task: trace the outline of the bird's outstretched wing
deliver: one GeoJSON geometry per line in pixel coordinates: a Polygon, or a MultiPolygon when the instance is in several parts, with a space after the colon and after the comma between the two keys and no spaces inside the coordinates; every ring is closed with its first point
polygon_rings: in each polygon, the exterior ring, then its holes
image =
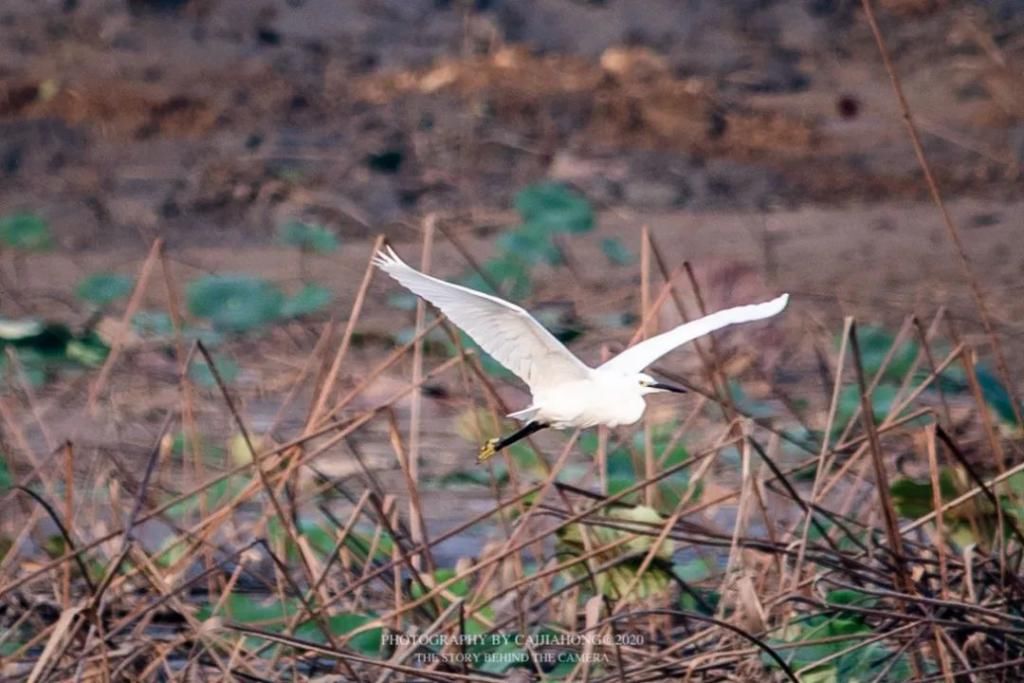
{"type": "Polygon", "coordinates": [[[763,303],[729,308],[681,325],[671,330],[634,345],[600,366],[598,370],[611,370],[623,373],[639,372],[672,350],[688,342],[724,327],[739,323],[753,321],[775,316],[785,308],[788,302],[788,294],[783,294],[775,299],[763,303]]]}
{"type": "Polygon", "coordinates": [[[436,306],[455,324],[469,335],[482,349],[520,378],[534,391],[539,387],[588,377],[591,370],[521,307],[495,297],[421,273],[404,263],[389,246],[376,255],[374,263],[405,287],[436,306]]]}

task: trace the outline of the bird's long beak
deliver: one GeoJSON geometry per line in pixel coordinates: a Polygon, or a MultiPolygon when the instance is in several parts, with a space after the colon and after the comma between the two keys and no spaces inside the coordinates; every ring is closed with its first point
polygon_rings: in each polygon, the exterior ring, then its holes
{"type": "Polygon", "coordinates": [[[687,390],[684,388],[660,382],[656,382],[649,385],[650,387],[658,389],[675,393],[687,393],[687,390]]]}

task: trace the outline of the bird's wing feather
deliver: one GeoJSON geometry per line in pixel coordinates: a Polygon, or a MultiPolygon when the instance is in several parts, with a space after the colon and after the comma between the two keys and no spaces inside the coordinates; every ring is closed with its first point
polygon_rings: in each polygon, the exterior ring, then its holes
{"type": "Polygon", "coordinates": [[[724,327],[735,324],[763,319],[777,315],[787,306],[788,294],[783,294],[775,299],[763,303],[729,308],[681,325],[673,329],[632,346],[600,366],[598,370],[610,370],[623,373],[639,372],[672,350],[688,342],[724,327]]]}
{"type": "Polygon", "coordinates": [[[375,264],[405,287],[436,306],[455,324],[469,335],[486,352],[521,379],[534,391],[538,387],[566,381],[586,378],[591,371],[546,329],[522,308],[499,298],[435,278],[418,271],[404,263],[391,248],[387,247],[376,255],[375,264]]]}

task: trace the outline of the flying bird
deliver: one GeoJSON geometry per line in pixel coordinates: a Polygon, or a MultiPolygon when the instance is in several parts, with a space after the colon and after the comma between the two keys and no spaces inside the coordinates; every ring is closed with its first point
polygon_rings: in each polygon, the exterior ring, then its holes
{"type": "Polygon", "coordinates": [[[788,293],[763,303],[729,308],[684,324],[634,345],[596,368],[584,364],[522,307],[496,297],[427,275],[409,266],[388,246],[375,255],[374,264],[412,292],[431,303],[474,340],[481,348],[527,384],[532,397],[531,405],[508,415],[524,424],[521,428],[508,436],[490,439],[480,450],[478,460],[482,462],[500,450],[542,429],[586,428],[601,425],[612,427],[633,424],[641,418],[646,408],[645,395],[660,392],[683,393],[685,389],[661,382],[641,371],[677,347],[729,325],[769,318],[781,312],[787,305],[788,293]]]}

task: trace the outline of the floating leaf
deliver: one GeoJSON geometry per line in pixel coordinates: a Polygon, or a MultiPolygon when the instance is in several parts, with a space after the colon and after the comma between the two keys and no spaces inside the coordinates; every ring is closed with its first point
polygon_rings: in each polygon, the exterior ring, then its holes
{"type": "Polygon", "coordinates": [[[497,675],[505,674],[510,668],[528,666],[531,661],[531,656],[526,650],[516,644],[517,634],[491,634],[483,639],[482,643],[473,645],[468,649],[474,658],[476,671],[497,675]]]}
{"type": "Polygon", "coordinates": [[[160,545],[153,557],[153,561],[158,565],[164,568],[174,567],[183,559],[188,556],[190,543],[187,536],[169,536],[160,545]]]}
{"type": "Polygon", "coordinates": [[[333,297],[331,290],[316,284],[307,284],[299,292],[285,301],[281,309],[281,315],[290,318],[298,317],[311,314],[326,308],[330,303],[333,297]]]}
{"type": "MultiPolygon", "coordinates": [[[[998,534],[1000,518],[991,502],[978,495],[949,509],[942,515],[948,537],[957,545],[964,547],[969,544],[977,544],[986,549],[990,548],[998,534]]],[[[930,483],[921,483],[903,477],[889,485],[895,509],[904,517],[917,518],[934,511],[932,488],[930,483]]],[[[940,469],[939,476],[942,502],[948,502],[957,498],[972,487],[965,472],[961,468],[945,467],[940,469]]],[[[1012,504],[1005,504],[1004,509],[1017,516],[1020,510],[1012,504]]],[[[1004,533],[1009,533],[1011,527],[1004,523],[1003,527],[1004,533]]]]}
{"type": "Polygon", "coordinates": [[[0,453],[0,493],[6,492],[13,484],[14,480],[8,465],[4,456],[0,453]]]}
{"type": "Polygon", "coordinates": [[[344,546],[355,554],[361,562],[367,561],[370,551],[374,550],[372,561],[383,562],[390,560],[395,542],[389,533],[384,532],[377,535],[376,545],[374,545],[374,535],[355,532],[350,532],[344,541],[344,546]]]}
{"type": "Polygon", "coordinates": [[[764,418],[776,416],[778,411],[769,403],[751,398],[746,393],[741,382],[730,379],[728,381],[730,395],[735,406],[744,414],[753,418],[764,418]]]}
{"type": "MultiPolygon", "coordinates": [[[[684,468],[659,481],[656,485],[657,499],[657,507],[664,512],[672,512],[680,505],[683,496],[690,488],[690,479],[689,472],[684,468]]],[[[655,439],[653,445],[654,451],[661,460],[661,471],[679,466],[689,460],[689,454],[685,447],[677,443],[669,453],[663,455],[666,445],[655,439]]],[[[702,489],[698,481],[691,494],[691,501],[700,497],[702,489]]]]}
{"type": "Polygon", "coordinates": [[[697,557],[684,562],[679,562],[672,565],[671,572],[685,587],[681,592],[679,598],[679,604],[683,609],[709,615],[714,615],[721,597],[715,590],[700,587],[698,584],[711,580],[716,573],[715,568],[711,561],[697,557]]]}
{"type": "MultiPolygon", "coordinates": [[[[933,497],[933,488],[930,482],[917,482],[908,478],[900,478],[890,483],[890,491],[895,509],[901,515],[908,518],[917,518],[928,514],[934,510],[933,497]]],[[[943,500],[952,500],[956,495],[956,488],[948,471],[941,471],[940,476],[940,486],[943,500]]]]}
{"type": "Polygon", "coordinates": [[[190,327],[183,330],[183,335],[186,340],[191,341],[196,340],[200,341],[209,349],[218,346],[223,342],[224,338],[223,334],[214,329],[190,327]]]}
{"type": "MultiPolygon", "coordinates": [[[[280,632],[288,620],[298,614],[301,606],[299,599],[289,598],[280,599],[272,594],[233,592],[226,598],[215,612],[210,604],[201,606],[196,615],[197,619],[204,621],[214,616],[226,617],[230,620],[255,626],[273,632],[280,632]]],[[[332,636],[344,637],[374,621],[376,617],[360,614],[344,613],[327,617],[325,621],[318,619],[309,619],[299,624],[294,631],[294,636],[299,639],[321,644],[328,641],[323,631],[325,624],[332,636]]],[[[370,656],[378,655],[383,645],[383,628],[370,628],[353,636],[348,642],[348,647],[370,656]]]]}
{"type": "Polygon", "coordinates": [[[993,371],[986,365],[978,363],[975,367],[975,373],[983,398],[1001,420],[1007,423],[1015,423],[1016,419],[1012,399],[1009,393],[993,371]]]}
{"type": "Polygon", "coordinates": [[[721,596],[717,591],[707,589],[691,587],[694,593],[684,591],[680,594],[679,603],[682,609],[712,616],[717,612],[718,606],[721,600],[721,596]]]}
{"type": "Polygon", "coordinates": [[[45,323],[37,335],[26,336],[11,343],[21,351],[32,351],[48,359],[56,361],[62,361],[66,359],[67,344],[76,337],[70,328],[65,325],[57,323],[45,323]]]}
{"type": "MultiPolygon", "coordinates": [[[[196,618],[201,621],[205,621],[215,616],[225,618],[235,622],[243,623],[271,632],[281,632],[289,619],[299,612],[301,602],[294,598],[281,598],[269,593],[256,593],[234,592],[218,603],[203,604],[196,613],[196,618]],[[216,612],[212,609],[217,606],[216,612]]],[[[265,641],[257,637],[245,637],[245,646],[254,650],[264,645],[265,641]]],[[[275,646],[265,655],[273,657],[280,649],[275,646]]]]}
{"type": "Polygon", "coordinates": [[[508,253],[502,256],[488,261],[482,267],[488,278],[476,272],[472,272],[461,280],[464,285],[475,290],[498,295],[514,299],[521,299],[527,297],[530,293],[532,286],[529,266],[526,261],[514,254],[508,253]],[[492,283],[497,286],[500,291],[495,291],[492,283]]]}
{"type": "Polygon", "coordinates": [[[387,300],[389,306],[398,310],[409,311],[415,310],[419,299],[413,294],[406,292],[397,292],[390,295],[387,300]]]}
{"type": "Polygon", "coordinates": [[[278,231],[278,238],[283,243],[304,250],[324,254],[336,251],[340,245],[335,233],[324,226],[297,221],[291,221],[281,226],[278,231]]]}
{"type": "Polygon", "coordinates": [[[200,498],[201,496],[208,512],[220,507],[233,499],[247,487],[251,480],[243,475],[234,475],[213,484],[201,492],[194,494],[171,506],[168,510],[168,514],[176,518],[181,517],[199,508],[200,498]]]}
{"type": "Polygon", "coordinates": [[[869,608],[874,606],[878,601],[877,597],[871,595],[854,589],[837,589],[828,592],[826,598],[826,602],[840,605],[849,605],[869,608]]]}
{"type": "MultiPolygon", "coordinates": [[[[465,578],[461,578],[447,586],[440,594],[444,605],[449,604],[449,595],[458,598],[466,597],[469,592],[469,581],[465,578]]],[[[429,575],[422,575],[423,581],[430,590],[449,581],[456,576],[455,570],[448,568],[442,568],[429,575]]],[[[417,581],[413,581],[409,592],[415,600],[426,594],[422,585],[417,581]]]]}
{"type": "MultiPolygon", "coordinates": [[[[918,482],[908,478],[900,478],[890,483],[890,490],[895,508],[900,515],[909,518],[918,518],[934,511],[932,482],[918,482]]],[[[962,470],[957,470],[945,466],[939,470],[939,480],[942,502],[954,500],[971,488],[966,475],[962,470]]],[[[944,518],[951,522],[994,513],[991,505],[984,497],[974,497],[950,509],[944,514],[944,518]]]]}
{"type": "Polygon", "coordinates": [[[608,327],[634,327],[639,321],[637,315],[629,311],[618,311],[620,312],[606,313],[591,317],[601,326],[608,327]]]}
{"type": "MultiPolygon", "coordinates": [[[[625,540],[622,544],[595,556],[596,563],[604,565],[621,558],[621,562],[596,576],[598,590],[603,594],[616,599],[622,598],[635,579],[642,561],[654,543],[654,537],[597,524],[601,518],[591,518],[592,524],[585,530],[594,546],[602,546],[625,540]]],[[[674,542],[666,540],[656,550],[655,559],[640,578],[630,595],[629,599],[641,599],[663,592],[673,581],[667,565],[675,549],[674,542]]],[[[660,525],[665,523],[665,518],[649,506],[636,506],[629,508],[614,507],[606,511],[605,518],[617,522],[631,522],[649,525],[660,525]]],[[[559,548],[564,552],[579,556],[585,552],[586,546],[583,541],[583,530],[579,524],[572,524],[558,530],[559,548]]],[[[586,570],[577,564],[570,567],[570,572],[577,575],[584,575],[586,570]]]]}
{"type": "MultiPolygon", "coordinates": [[[[17,348],[16,354],[26,381],[31,386],[35,387],[42,386],[46,381],[49,373],[54,364],[54,359],[46,356],[32,348],[17,348]]],[[[9,381],[18,382],[14,378],[15,369],[9,364],[6,354],[0,357],[0,366],[4,371],[9,381]]]]}
{"type": "Polygon", "coordinates": [[[30,251],[47,250],[51,245],[52,241],[48,224],[45,220],[35,214],[25,213],[18,213],[0,219],[0,241],[6,246],[17,250],[30,251]]]}
{"type": "Polygon", "coordinates": [[[133,288],[133,279],[125,275],[113,273],[94,273],[81,280],[76,289],[76,295],[80,298],[101,307],[111,303],[130,294],[133,288]]]}
{"type": "Polygon", "coordinates": [[[149,337],[168,337],[172,335],[174,330],[172,319],[167,313],[159,311],[140,311],[133,316],[132,321],[132,325],[134,329],[140,336],[149,337]]]}
{"type": "Polygon", "coordinates": [[[89,367],[99,367],[107,357],[110,347],[95,334],[91,333],[68,341],[65,348],[65,354],[68,359],[89,367]]]}
{"type": "MultiPolygon", "coordinates": [[[[883,362],[895,343],[895,337],[883,328],[871,326],[858,326],[857,331],[858,342],[861,352],[861,360],[865,373],[870,381],[881,370],[883,362]]],[[[913,365],[920,347],[914,342],[907,341],[903,343],[893,354],[882,375],[882,379],[897,383],[902,381],[913,365]]]]}
{"type": "MultiPolygon", "coordinates": [[[[799,680],[818,683],[847,681],[861,683],[867,683],[884,674],[886,680],[909,680],[911,673],[906,654],[898,654],[882,643],[873,643],[836,657],[838,653],[851,648],[857,640],[848,636],[862,635],[867,639],[875,633],[858,615],[843,615],[837,616],[814,615],[775,632],[768,642],[773,646],[809,643],[779,650],[791,668],[797,670],[806,669],[799,680]],[[818,668],[813,666],[821,660],[829,660],[818,668]]],[[[762,662],[771,669],[778,669],[778,664],[766,654],[762,654],[762,662]]]]}
{"type": "Polygon", "coordinates": [[[264,280],[243,274],[205,276],[189,284],[186,291],[189,309],[192,315],[210,319],[216,329],[228,332],[244,332],[269,324],[278,318],[284,303],[284,296],[276,286],[264,280]]]}
{"type": "MultiPolygon", "coordinates": [[[[633,486],[643,478],[637,471],[634,459],[628,449],[618,448],[609,451],[606,456],[606,477],[609,495],[616,495],[633,486]]],[[[682,468],[664,478],[654,485],[657,495],[655,499],[655,508],[666,515],[674,511],[680,502],[680,497],[689,490],[690,478],[687,468],[682,468]]],[[[681,444],[677,442],[669,453],[665,453],[671,438],[671,430],[656,429],[652,437],[652,450],[661,464],[660,471],[679,466],[689,458],[688,450],[681,444]]],[[[588,454],[596,454],[597,442],[597,434],[587,433],[580,437],[581,448],[588,454]]],[[[644,450],[643,433],[634,436],[634,450],[640,452],[644,450]]],[[[641,493],[637,491],[626,496],[622,501],[633,504],[639,503],[641,493]]],[[[699,499],[702,489],[699,483],[692,488],[691,500],[699,499]]]]}
{"type": "Polygon", "coordinates": [[[515,207],[522,217],[523,223],[531,225],[538,229],[549,232],[567,232],[574,233],[587,232],[594,227],[594,212],[589,202],[583,197],[563,184],[547,182],[529,186],[518,193],[515,198],[515,207]]]}
{"type": "MultiPolygon", "coordinates": [[[[376,620],[376,617],[353,613],[344,613],[331,616],[326,619],[326,625],[332,636],[342,638],[376,620]]],[[[379,627],[374,627],[358,632],[347,641],[347,647],[367,656],[375,656],[379,654],[383,646],[383,629],[379,627]]],[[[323,628],[319,620],[310,620],[298,626],[295,631],[295,637],[300,639],[322,644],[328,642],[323,633],[323,628]]]]}
{"type": "MultiPolygon", "coordinates": [[[[975,365],[975,375],[984,400],[995,413],[1000,420],[1008,424],[1016,424],[1016,419],[1012,399],[1009,393],[991,366],[984,362],[980,362],[975,365]]],[[[939,384],[945,392],[966,393],[970,391],[970,386],[963,368],[958,366],[949,366],[939,375],[939,384]]]]}
{"type": "Polygon", "coordinates": [[[695,558],[689,561],[681,563],[677,563],[673,565],[673,571],[677,577],[687,583],[695,583],[707,580],[714,574],[713,569],[706,559],[700,558],[695,558]]]}
{"type": "Polygon", "coordinates": [[[0,340],[7,341],[17,341],[38,335],[43,332],[44,326],[40,321],[30,319],[20,320],[14,320],[0,319],[0,340]]]}
{"type": "Polygon", "coordinates": [[[311,548],[319,553],[325,558],[329,557],[334,553],[337,542],[333,528],[325,524],[320,524],[306,517],[301,517],[297,525],[298,534],[308,541],[311,548]]]}
{"type": "Polygon", "coordinates": [[[198,611],[196,616],[199,620],[203,621],[213,616],[223,616],[235,621],[248,624],[271,626],[277,625],[298,612],[299,608],[299,600],[286,598],[281,600],[271,594],[254,594],[234,592],[227,596],[222,605],[214,612],[210,605],[203,605],[198,611]]]}
{"type": "MultiPolygon", "coordinates": [[[[411,580],[409,591],[412,597],[417,600],[427,594],[424,586],[432,592],[436,587],[451,581],[438,595],[437,599],[443,608],[451,604],[453,598],[457,599],[469,597],[470,585],[468,578],[463,578],[452,581],[456,575],[456,570],[449,568],[441,568],[430,574],[420,574],[420,580],[411,580]]],[[[466,633],[477,635],[488,631],[487,622],[493,622],[494,612],[492,608],[486,607],[476,612],[483,619],[471,618],[466,620],[466,633]]]]}
{"type": "MultiPolygon", "coordinates": [[[[212,388],[217,386],[216,377],[203,356],[195,356],[189,367],[188,374],[192,380],[205,388],[212,388]]],[[[216,370],[225,384],[230,385],[238,376],[240,369],[237,363],[233,359],[215,354],[212,358],[216,370]]]]}
{"type": "MultiPolygon", "coordinates": [[[[606,461],[606,475],[608,495],[616,495],[636,484],[637,478],[633,462],[629,452],[624,449],[615,449],[607,454],[606,461]]],[[[635,493],[624,500],[635,500],[639,497],[635,493]]]]}
{"type": "Polygon", "coordinates": [[[605,238],[601,241],[601,247],[604,254],[610,263],[617,266],[625,266],[631,264],[635,259],[635,255],[618,239],[613,237],[605,238]]]}
{"type": "Polygon", "coordinates": [[[205,462],[219,466],[225,463],[226,451],[224,447],[212,442],[204,436],[196,434],[194,446],[192,437],[182,431],[175,433],[171,439],[170,453],[180,460],[189,454],[190,458],[194,448],[205,462]]]}
{"type": "MultiPolygon", "coordinates": [[[[861,403],[859,386],[853,385],[846,385],[840,392],[833,428],[833,437],[838,436],[854,416],[859,414],[861,403]]],[[[870,397],[873,416],[876,423],[884,421],[889,415],[895,401],[898,387],[889,383],[883,383],[875,387],[870,397]]],[[[863,418],[858,416],[858,420],[863,418]]]]}
{"type": "Polygon", "coordinates": [[[1003,490],[1019,498],[1024,497],[1024,472],[1017,472],[1006,479],[1003,485],[1003,490]]]}
{"type": "Polygon", "coordinates": [[[66,541],[62,535],[56,533],[49,536],[40,544],[40,548],[52,559],[63,556],[67,550],[66,541]]]}
{"type": "Polygon", "coordinates": [[[546,263],[550,265],[556,265],[562,263],[562,255],[552,241],[550,233],[540,225],[532,223],[528,223],[518,228],[507,231],[499,237],[496,243],[498,247],[504,254],[506,258],[513,258],[531,265],[546,263]]]}

